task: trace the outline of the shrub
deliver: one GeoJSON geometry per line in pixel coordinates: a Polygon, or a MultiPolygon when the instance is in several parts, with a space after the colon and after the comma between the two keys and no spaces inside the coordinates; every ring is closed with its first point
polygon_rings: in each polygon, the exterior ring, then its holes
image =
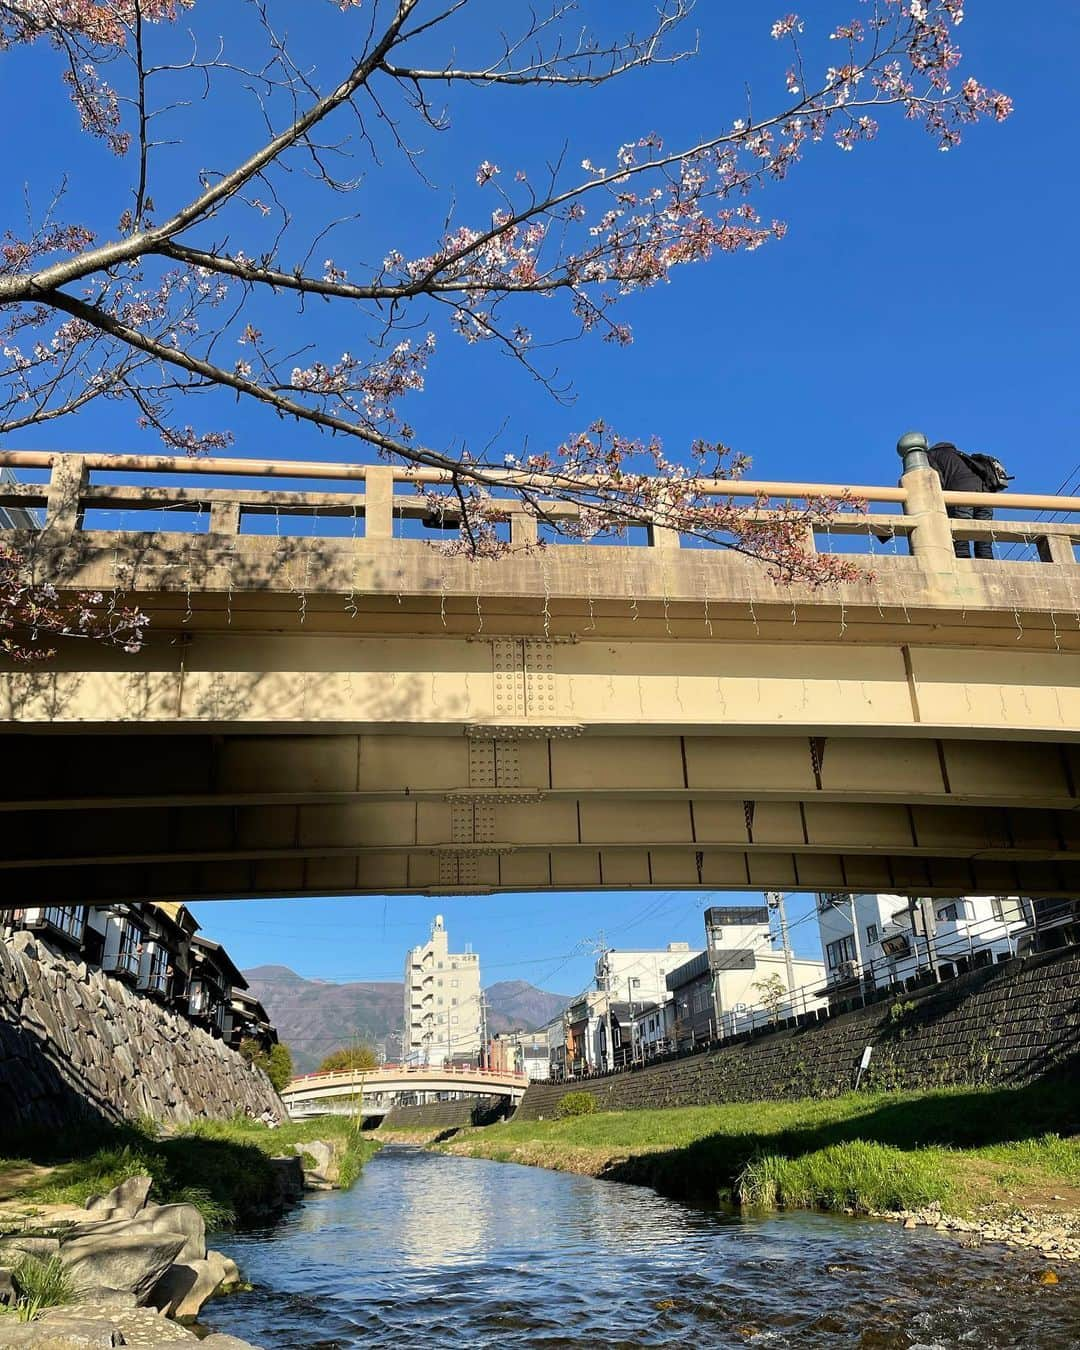
{"type": "Polygon", "coordinates": [[[596,1100],[592,1094],[584,1091],[574,1091],[567,1094],[561,1098],[556,1107],[556,1118],[560,1119],[591,1114],[596,1112],[596,1100]]]}

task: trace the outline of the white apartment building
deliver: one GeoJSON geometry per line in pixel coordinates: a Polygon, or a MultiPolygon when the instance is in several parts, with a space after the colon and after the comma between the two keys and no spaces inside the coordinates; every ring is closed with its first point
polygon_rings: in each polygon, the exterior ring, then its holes
{"type": "Polygon", "coordinates": [[[632,1004],[663,1003],[668,997],[666,976],[695,955],[688,942],[671,942],[663,950],[621,950],[609,949],[597,958],[595,969],[597,990],[607,988],[613,1001],[632,1004]],[[605,987],[605,967],[607,982],[605,987]]]}
{"type": "Polygon", "coordinates": [[[481,1046],[481,992],[479,958],[475,952],[451,953],[442,914],[434,918],[429,943],[410,949],[405,962],[404,1025],[402,1059],[407,1064],[439,1065],[448,1060],[477,1059],[481,1046]]]}
{"type": "Polygon", "coordinates": [[[670,1039],[680,1047],[724,1038],[824,1008],[827,1001],[819,994],[825,971],[821,963],[775,949],[767,906],[712,906],[705,911],[706,949],[669,974],[667,983],[672,996],[670,1039]]]}
{"type": "Polygon", "coordinates": [[[1007,959],[1015,953],[1017,935],[1029,926],[1024,904],[1018,897],[976,896],[912,900],[899,894],[881,893],[840,894],[826,893],[818,895],[818,922],[828,982],[831,986],[862,981],[877,988],[890,988],[924,972],[935,970],[947,977],[976,965],[1007,959]]]}

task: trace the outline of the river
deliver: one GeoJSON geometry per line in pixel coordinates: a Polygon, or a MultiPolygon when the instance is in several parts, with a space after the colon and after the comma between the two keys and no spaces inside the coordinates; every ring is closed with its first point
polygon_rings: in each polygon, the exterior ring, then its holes
{"type": "Polygon", "coordinates": [[[273,1350],[311,1350],[518,1347],[771,1347],[889,1350],[947,1347],[1080,1348],[1080,1277],[1066,1268],[1056,1286],[1035,1283],[1046,1262],[993,1248],[971,1250],[928,1230],[905,1231],[893,1224],[799,1213],[749,1218],[689,1208],[641,1188],[518,1166],[458,1158],[390,1145],[370,1160],[353,1190],[316,1195],[275,1229],[219,1236],[216,1243],[235,1257],[254,1290],[210,1303],[203,1315],[212,1326],[273,1350]]]}

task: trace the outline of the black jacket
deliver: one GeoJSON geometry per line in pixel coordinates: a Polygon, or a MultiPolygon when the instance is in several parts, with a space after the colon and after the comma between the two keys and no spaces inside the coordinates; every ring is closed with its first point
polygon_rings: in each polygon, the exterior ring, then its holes
{"type": "Polygon", "coordinates": [[[928,458],[931,466],[938,474],[944,490],[980,492],[986,491],[986,486],[982,479],[964,460],[953,445],[946,443],[940,443],[928,450],[928,458]]]}

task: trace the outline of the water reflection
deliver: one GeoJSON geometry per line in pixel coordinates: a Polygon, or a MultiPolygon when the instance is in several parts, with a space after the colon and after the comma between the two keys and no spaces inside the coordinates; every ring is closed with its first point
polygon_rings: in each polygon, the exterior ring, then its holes
{"type": "Polygon", "coordinates": [[[1078,1280],[1067,1270],[1058,1286],[1037,1286],[1038,1258],[989,1250],[968,1251],[923,1229],[913,1233],[879,1223],[798,1214],[748,1220],[689,1209],[644,1190],[561,1174],[390,1148],[375,1157],[352,1193],[317,1196],[275,1232],[221,1238],[257,1289],[207,1307],[208,1322],[272,1350],[345,1350],[352,1347],[459,1347],[463,1350],[516,1347],[770,1347],[809,1350],[850,1346],[863,1350],[947,1350],[953,1346],[1080,1348],[1078,1280]]]}

